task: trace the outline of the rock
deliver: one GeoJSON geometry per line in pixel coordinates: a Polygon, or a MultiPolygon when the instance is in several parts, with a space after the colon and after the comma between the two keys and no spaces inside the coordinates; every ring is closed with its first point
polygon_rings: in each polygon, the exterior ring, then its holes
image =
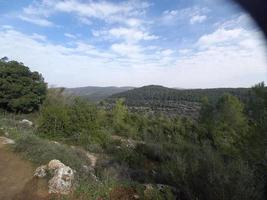
{"type": "Polygon", "coordinates": [[[24,119],[22,120],[18,123],[29,126],[33,126],[33,122],[30,121],[26,119],[24,119]]]}
{"type": "Polygon", "coordinates": [[[87,152],[86,155],[90,161],[92,169],[93,168],[95,167],[97,162],[97,158],[94,154],[87,152]]]}
{"type": "Polygon", "coordinates": [[[63,164],[61,161],[57,160],[51,160],[47,165],[43,165],[39,167],[35,170],[34,176],[41,178],[46,176],[49,173],[54,176],[49,180],[48,185],[49,190],[48,191],[49,193],[64,194],[69,194],[71,191],[73,187],[74,175],[74,170],[73,170],[69,167],[63,164]]]}
{"type": "Polygon", "coordinates": [[[47,168],[48,166],[48,170],[52,171],[65,166],[61,161],[57,160],[53,159],[55,160],[52,160],[48,163],[47,168]]]}
{"type": "Polygon", "coordinates": [[[43,166],[38,167],[35,171],[34,175],[35,177],[42,178],[46,176],[47,174],[47,166],[45,165],[41,165],[43,166]]]}
{"type": "Polygon", "coordinates": [[[15,141],[11,139],[4,137],[0,137],[0,143],[4,145],[9,144],[15,144],[15,141]]]}
{"type": "Polygon", "coordinates": [[[53,178],[49,180],[49,193],[68,194],[69,194],[72,188],[74,178],[74,174],[72,169],[71,168],[67,166],[64,166],[57,169],[56,168],[55,174],[53,178]]]}

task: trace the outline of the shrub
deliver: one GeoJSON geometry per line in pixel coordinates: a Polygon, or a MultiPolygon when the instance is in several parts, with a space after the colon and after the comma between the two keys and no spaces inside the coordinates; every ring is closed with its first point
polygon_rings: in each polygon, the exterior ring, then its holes
{"type": "Polygon", "coordinates": [[[90,144],[98,144],[105,145],[108,139],[108,135],[100,125],[102,115],[100,115],[96,106],[84,100],[77,98],[69,99],[62,94],[62,90],[54,90],[56,89],[49,91],[49,95],[50,94],[42,107],[40,113],[40,117],[38,125],[38,131],[42,136],[50,138],[55,138],[59,140],[64,140],[65,142],[77,144],[84,146],[86,148],[90,148],[90,144]]]}

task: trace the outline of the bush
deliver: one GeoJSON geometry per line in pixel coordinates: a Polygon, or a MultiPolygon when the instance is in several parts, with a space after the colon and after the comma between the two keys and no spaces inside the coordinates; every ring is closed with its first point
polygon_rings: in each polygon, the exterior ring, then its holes
{"type": "Polygon", "coordinates": [[[240,199],[244,200],[255,199],[263,199],[263,190],[264,183],[257,180],[256,178],[254,169],[249,166],[243,161],[239,159],[230,159],[226,162],[224,157],[223,157],[209,146],[195,147],[189,145],[180,148],[176,155],[172,157],[172,160],[166,162],[161,165],[161,169],[159,173],[158,181],[164,182],[180,189],[185,199],[200,199],[210,200],[215,199],[219,200],[228,199],[240,199]]]}
{"type": "Polygon", "coordinates": [[[42,107],[40,112],[40,116],[38,126],[38,131],[42,136],[55,139],[62,140],[68,143],[77,144],[84,146],[87,150],[93,144],[99,144],[104,145],[108,140],[109,135],[100,125],[102,115],[100,115],[96,106],[84,100],[78,99],[80,98],[69,99],[62,94],[62,90],[54,90],[49,90],[49,95],[47,99],[42,107]]]}

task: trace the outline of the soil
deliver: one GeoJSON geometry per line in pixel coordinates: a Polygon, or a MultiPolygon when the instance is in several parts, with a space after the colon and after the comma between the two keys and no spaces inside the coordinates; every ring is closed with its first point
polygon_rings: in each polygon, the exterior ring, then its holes
{"type": "Polygon", "coordinates": [[[30,162],[26,161],[19,156],[12,152],[8,146],[0,142],[0,200],[48,200],[49,198],[47,186],[47,179],[42,179],[34,178],[33,175],[35,168],[30,162]]]}

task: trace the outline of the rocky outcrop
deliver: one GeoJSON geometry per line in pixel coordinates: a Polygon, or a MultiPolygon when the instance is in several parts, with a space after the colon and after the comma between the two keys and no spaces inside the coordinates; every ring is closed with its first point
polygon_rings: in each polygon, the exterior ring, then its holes
{"type": "Polygon", "coordinates": [[[47,165],[43,165],[37,168],[34,174],[35,177],[42,178],[49,174],[53,177],[49,180],[48,185],[48,193],[65,194],[63,195],[68,194],[72,191],[73,187],[74,175],[74,171],[69,167],[65,165],[61,162],[58,160],[51,160],[47,165]]]}

